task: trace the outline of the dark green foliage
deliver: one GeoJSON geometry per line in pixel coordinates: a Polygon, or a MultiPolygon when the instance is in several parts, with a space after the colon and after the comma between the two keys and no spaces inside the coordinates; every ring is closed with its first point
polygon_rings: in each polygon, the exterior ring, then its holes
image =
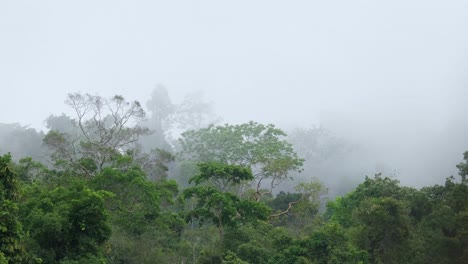
{"type": "Polygon", "coordinates": [[[8,154],[0,157],[0,263],[21,263],[24,259],[24,248],[22,243],[24,235],[18,214],[18,203],[19,193],[17,179],[12,169],[11,156],[8,154]]]}
{"type": "Polygon", "coordinates": [[[268,204],[272,209],[277,210],[283,210],[287,208],[288,208],[289,203],[301,200],[302,195],[299,193],[288,193],[290,192],[285,193],[284,191],[280,191],[279,194],[277,194],[275,198],[269,201],[268,200],[268,204]]]}
{"type": "Polygon", "coordinates": [[[397,181],[377,176],[373,179],[368,178],[352,192],[344,197],[338,197],[335,201],[328,204],[328,210],[327,214],[331,221],[344,227],[345,233],[348,241],[357,248],[368,252],[368,260],[375,263],[465,263],[468,255],[468,234],[466,230],[468,223],[467,215],[468,203],[468,187],[464,182],[456,183],[453,177],[448,178],[444,186],[438,186],[428,187],[418,190],[399,186],[397,181]]]}
{"type": "Polygon", "coordinates": [[[335,201],[328,204],[328,214],[331,221],[345,228],[346,232],[346,236],[355,247],[368,253],[370,263],[400,263],[406,256],[407,251],[405,251],[410,237],[410,213],[417,215],[423,213],[425,209],[420,207],[420,211],[411,211],[410,205],[414,200],[410,201],[410,199],[419,196],[409,194],[417,191],[400,187],[398,181],[376,175],[373,179],[366,177],[366,180],[361,184],[352,192],[344,197],[338,197],[335,201]]]}
{"type": "Polygon", "coordinates": [[[161,198],[156,183],[148,181],[142,171],[138,168],[132,168],[127,171],[123,171],[112,168],[106,168],[93,179],[94,188],[108,191],[116,195],[113,198],[106,201],[106,207],[111,213],[111,222],[121,227],[131,234],[142,234],[148,226],[148,224],[153,222],[157,218],[160,213],[160,204],[161,198]]]}
{"type": "Polygon", "coordinates": [[[212,223],[217,226],[220,238],[221,245],[223,244],[225,227],[235,228],[242,224],[249,223],[254,223],[261,220],[267,220],[270,210],[265,204],[250,200],[242,199],[233,193],[224,189],[227,187],[233,188],[244,180],[250,179],[253,177],[249,168],[242,167],[237,165],[230,165],[211,162],[209,163],[199,163],[200,173],[189,180],[195,182],[196,186],[185,189],[183,193],[183,199],[188,199],[196,198],[196,205],[188,213],[186,218],[188,222],[198,218],[200,226],[204,223],[212,223]],[[200,185],[206,182],[211,183],[211,182],[222,183],[221,189],[215,188],[210,186],[200,185]]]}
{"type": "Polygon", "coordinates": [[[366,177],[365,181],[356,187],[356,189],[343,197],[338,197],[333,201],[332,201],[327,204],[328,210],[328,214],[332,219],[334,221],[339,223],[345,227],[349,227],[353,225],[352,216],[353,211],[357,209],[362,202],[370,198],[392,197],[393,198],[400,199],[404,198],[406,194],[404,188],[401,188],[398,181],[385,177],[381,177],[381,175],[377,175],[373,178],[366,177]]]}
{"type": "Polygon", "coordinates": [[[149,180],[141,168],[133,162],[130,156],[121,156],[116,162],[117,167],[111,168],[106,168],[92,179],[92,185],[97,189],[103,189],[114,194],[111,198],[107,199],[105,206],[110,215],[110,221],[114,232],[110,238],[106,254],[107,262],[112,263],[169,263],[180,262],[187,254],[188,249],[180,239],[185,223],[178,213],[168,210],[174,207],[174,198],[178,192],[177,184],[173,181],[164,180],[154,181],[149,180]]]}
{"type": "Polygon", "coordinates": [[[23,181],[28,183],[45,180],[50,180],[50,176],[52,176],[52,174],[46,166],[39,162],[35,161],[30,157],[26,157],[19,160],[18,165],[17,163],[15,169],[18,175],[19,179],[23,181]]]}
{"type": "Polygon", "coordinates": [[[270,212],[270,209],[262,203],[258,203],[254,201],[247,200],[243,200],[231,193],[218,191],[218,190],[208,186],[197,186],[185,190],[183,196],[185,199],[196,198],[197,200],[196,206],[187,214],[187,220],[198,219],[200,224],[207,223],[214,223],[218,228],[221,243],[223,241],[224,235],[224,228],[227,227],[235,228],[244,223],[250,222],[254,222],[267,219],[270,212]]]}
{"type": "MultiPolygon", "coordinates": [[[[227,253],[231,252],[236,255],[239,259],[248,263],[265,263],[275,254],[277,249],[275,242],[279,239],[286,235],[286,231],[280,228],[276,228],[265,222],[259,222],[254,224],[247,223],[242,225],[235,229],[231,228],[226,229],[225,243],[224,247],[227,253]]],[[[276,244],[281,245],[283,241],[276,244]]]]}
{"type": "Polygon", "coordinates": [[[457,165],[457,167],[459,170],[459,175],[461,176],[462,180],[463,183],[467,183],[468,170],[468,151],[466,151],[463,155],[464,162],[461,163],[457,165]]]}
{"type": "Polygon", "coordinates": [[[330,223],[315,231],[308,236],[298,239],[289,239],[289,241],[284,241],[282,245],[278,248],[278,252],[270,258],[268,263],[332,263],[336,264],[345,263],[367,263],[367,254],[365,251],[359,250],[349,243],[344,229],[336,224],[330,223]]]}
{"type": "Polygon", "coordinates": [[[82,259],[102,259],[102,252],[104,244],[110,236],[111,232],[104,206],[104,199],[110,195],[103,191],[94,191],[88,188],[85,183],[78,180],[69,179],[69,186],[59,186],[33,185],[26,190],[27,196],[21,210],[24,227],[30,233],[29,248],[46,263],[58,263],[62,261],[79,261],[75,263],[83,263],[82,259]]]}
{"type": "Polygon", "coordinates": [[[413,246],[423,253],[419,255],[418,263],[426,263],[429,261],[436,263],[465,263],[468,259],[468,233],[467,229],[468,223],[468,186],[463,183],[455,183],[453,177],[447,179],[445,186],[437,186],[423,188],[422,191],[428,197],[430,210],[422,218],[415,231],[413,246]]]}
{"type": "Polygon", "coordinates": [[[211,185],[223,191],[232,191],[233,187],[247,181],[253,180],[253,176],[250,168],[244,166],[223,164],[216,162],[211,162],[207,163],[202,163],[198,164],[199,173],[190,179],[188,183],[194,183],[197,185],[207,182],[211,185]]]}
{"type": "Polygon", "coordinates": [[[354,211],[353,215],[356,225],[351,231],[353,235],[353,242],[358,248],[369,252],[370,259],[371,263],[400,263],[403,258],[404,249],[407,245],[409,234],[409,219],[407,211],[403,203],[393,198],[387,197],[381,198],[371,198],[361,203],[359,208],[354,211]]]}

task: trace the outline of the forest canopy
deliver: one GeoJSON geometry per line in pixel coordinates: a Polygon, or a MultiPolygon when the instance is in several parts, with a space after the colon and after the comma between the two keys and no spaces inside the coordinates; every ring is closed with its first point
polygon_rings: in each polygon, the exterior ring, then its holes
{"type": "Polygon", "coordinates": [[[16,125],[1,124],[0,133],[22,135],[20,139],[11,137],[10,145],[2,143],[0,151],[12,153],[0,156],[0,264],[25,263],[270,263],[468,263],[468,151],[463,154],[461,162],[453,161],[460,175],[447,177],[444,184],[417,188],[404,186],[391,175],[378,173],[348,186],[337,186],[338,179],[318,179],[309,175],[323,161],[346,153],[350,149],[347,144],[330,136],[321,128],[297,131],[292,135],[272,124],[263,124],[252,121],[240,124],[219,124],[206,103],[188,98],[180,104],[173,104],[164,89],[159,87],[148,102],[149,117],[141,103],[117,95],[109,98],[73,92],[65,101],[75,115],[50,116],[45,120],[49,130],[45,133],[16,125]],[[26,144],[17,144],[21,139],[26,144]]]}

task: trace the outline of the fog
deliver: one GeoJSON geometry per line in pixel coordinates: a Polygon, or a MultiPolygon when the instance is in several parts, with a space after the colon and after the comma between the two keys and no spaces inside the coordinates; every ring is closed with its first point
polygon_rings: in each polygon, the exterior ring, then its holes
{"type": "MultiPolygon", "coordinates": [[[[468,149],[468,33],[468,1],[431,1],[140,1],[15,1],[0,1],[0,84],[1,90],[0,123],[16,123],[45,131],[44,121],[49,115],[72,114],[64,103],[67,93],[84,92],[106,96],[120,94],[130,100],[148,101],[155,85],[163,84],[174,102],[181,102],[186,95],[198,90],[204,94],[204,100],[212,102],[213,110],[226,123],[240,123],[252,120],[264,123],[273,123],[291,133],[296,128],[322,127],[354,148],[345,158],[332,160],[343,162],[342,170],[332,169],[324,174],[371,174],[383,171],[413,186],[442,183],[446,177],[457,172],[455,166],[462,158],[462,153],[468,149]]],[[[329,161],[328,166],[341,166],[329,161]]]]}

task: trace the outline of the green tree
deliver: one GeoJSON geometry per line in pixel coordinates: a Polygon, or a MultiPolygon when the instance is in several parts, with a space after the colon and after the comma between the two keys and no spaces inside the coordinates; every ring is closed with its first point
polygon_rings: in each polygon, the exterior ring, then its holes
{"type": "Polygon", "coordinates": [[[224,164],[245,166],[251,168],[254,178],[250,183],[255,189],[254,196],[258,202],[262,196],[271,193],[273,188],[282,181],[288,178],[288,173],[292,171],[301,171],[303,160],[298,157],[291,145],[283,138],[287,135],[281,130],[272,125],[264,125],[254,122],[250,122],[245,124],[237,125],[211,126],[197,130],[190,130],[183,133],[179,141],[183,158],[197,162],[209,162],[213,161],[224,164]]]}
{"type": "Polygon", "coordinates": [[[468,151],[466,151],[463,155],[464,162],[461,162],[461,163],[457,165],[457,167],[459,170],[459,175],[460,175],[462,179],[462,183],[463,183],[467,184],[468,182],[466,177],[468,176],[468,151]]]}
{"type": "Polygon", "coordinates": [[[290,263],[317,263],[322,264],[329,263],[333,264],[350,263],[369,263],[367,260],[367,255],[365,251],[359,250],[349,243],[345,230],[340,225],[333,223],[329,223],[307,236],[297,239],[290,238],[289,241],[282,241],[283,246],[277,246],[277,251],[273,254],[268,263],[279,263],[283,264],[290,263]]]}
{"type": "Polygon", "coordinates": [[[365,181],[357,186],[356,189],[343,197],[337,197],[334,202],[329,202],[327,206],[327,217],[329,217],[331,223],[335,223],[343,227],[346,231],[346,235],[352,245],[359,250],[362,250],[368,253],[368,260],[372,263],[399,263],[407,257],[409,241],[411,236],[410,230],[411,224],[411,200],[416,190],[399,186],[399,181],[378,175],[373,178],[366,177],[365,181]]]}
{"type": "Polygon", "coordinates": [[[53,184],[48,185],[36,183],[27,188],[25,192],[26,196],[21,208],[21,214],[24,226],[30,235],[28,239],[28,250],[42,258],[45,263],[61,263],[65,261],[77,261],[82,264],[85,259],[103,259],[103,244],[109,239],[111,232],[106,211],[104,207],[104,201],[110,194],[103,191],[94,191],[86,186],[85,182],[75,177],[67,177],[65,185],[60,186],[53,184]]]}
{"type": "Polygon", "coordinates": [[[408,243],[410,226],[408,212],[404,203],[388,196],[382,198],[371,198],[361,203],[359,208],[355,211],[353,215],[357,225],[352,231],[355,243],[359,248],[368,252],[371,263],[401,263],[405,247],[407,247],[408,243]]]}
{"type": "Polygon", "coordinates": [[[358,185],[354,190],[342,197],[336,197],[334,201],[327,202],[327,214],[331,219],[331,220],[340,224],[344,227],[347,228],[354,224],[352,215],[354,210],[358,209],[361,203],[366,200],[372,198],[378,198],[389,197],[397,199],[404,199],[407,194],[407,189],[400,187],[398,180],[392,179],[387,177],[383,177],[378,173],[374,178],[366,177],[364,182],[358,185]]]}
{"type": "Polygon", "coordinates": [[[185,247],[180,239],[185,222],[174,210],[173,200],[179,191],[176,182],[162,179],[158,181],[150,181],[144,172],[138,165],[133,163],[131,156],[121,156],[116,161],[114,167],[107,167],[90,181],[95,189],[101,189],[113,193],[112,197],[106,200],[105,207],[109,213],[109,217],[113,232],[109,240],[106,258],[109,263],[170,263],[179,262],[189,253],[183,253],[185,247]]]}
{"type": "Polygon", "coordinates": [[[244,183],[252,180],[253,176],[250,168],[242,166],[236,165],[229,165],[223,164],[216,162],[210,162],[206,163],[202,163],[198,164],[199,173],[191,178],[188,183],[195,183],[195,185],[206,184],[224,192],[231,192],[238,193],[237,187],[241,186],[243,182],[244,183]]]}
{"type": "Polygon", "coordinates": [[[191,179],[197,186],[189,188],[184,190],[183,195],[184,199],[196,198],[196,205],[188,214],[187,220],[199,219],[201,224],[206,222],[215,224],[218,229],[221,246],[224,243],[225,227],[237,228],[241,223],[254,222],[261,220],[266,220],[270,211],[268,207],[262,203],[258,203],[254,201],[241,199],[239,197],[228,190],[221,190],[208,185],[202,185],[207,182],[219,182],[222,187],[231,186],[252,178],[252,174],[250,169],[237,165],[230,165],[215,163],[203,163],[199,164],[201,173],[191,179]]]}
{"type": "Polygon", "coordinates": [[[413,254],[416,263],[426,263],[430,262],[439,263],[466,263],[468,259],[468,233],[466,228],[468,225],[468,186],[464,183],[456,183],[454,177],[448,177],[444,186],[439,186],[425,187],[421,191],[427,198],[427,208],[421,216],[414,229],[414,237],[411,242],[413,247],[418,254],[413,254]]]}
{"type": "MultiPolygon", "coordinates": [[[[111,221],[125,230],[129,233],[134,234],[139,234],[144,233],[147,228],[152,224],[159,215],[161,211],[160,205],[161,205],[162,194],[157,183],[147,180],[143,171],[137,167],[133,167],[123,171],[113,168],[106,168],[93,179],[94,188],[104,190],[112,193],[116,196],[106,201],[106,207],[111,213],[111,221]]],[[[178,189],[174,185],[175,191],[178,189]]]]}
{"type": "Polygon", "coordinates": [[[17,180],[11,164],[11,156],[8,154],[0,157],[0,261],[7,263],[20,263],[25,260],[24,255],[24,249],[23,240],[24,234],[22,230],[22,226],[19,220],[18,213],[18,205],[19,193],[17,180]]]}
{"type": "Polygon", "coordinates": [[[34,160],[30,157],[26,157],[19,160],[15,167],[16,172],[20,180],[24,182],[30,183],[40,181],[47,180],[53,175],[47,167],[41,163],[34,160]]]}

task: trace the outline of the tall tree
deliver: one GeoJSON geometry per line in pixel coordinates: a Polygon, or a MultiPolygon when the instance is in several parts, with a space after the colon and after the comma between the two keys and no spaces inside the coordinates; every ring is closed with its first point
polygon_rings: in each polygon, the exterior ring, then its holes
{"type": "Polygon", "coordinates": [[[111,194],[104,191],[94,191],[88,187],[84,179],[64,176],[60,178],[61,184],[33,184],[26,189],[25,200],[22,205],[21,212],[24,227],[30,235],[28,239],[28,250],[41,258],[46,263],[61,263],[66,260],[76,263],[103,263],[104,243],[109,239],[111,232],[107,213],[104,207],[104,199],[111,194]]]}
{"type": "Polygon", "coordinates": [[[159,85],[152,91],[150,99],[146,102],[146,106],[149,112],[149,118],[144,123],[151,131],[151,133],[140,138],[140,141],[144,152],[146,152],[156,148],[168,150],[172,150],[169,142],[168,142],[170,131],[173,127],[174,117],[177,107],[175,104],[173,104],[165,87],[161,85],[159,85]]]}
{"type": "Polygon", "coordinates": [[[161,148],[167,150],[172,150],[174,137],[178,135],[182,131],[190,129],[199,129],[219,122],[220,118],[213,113],[213,108],[211,102],[206,102],[203,98],[202,93],[198,92],[187,94],[180,103],[173,103],[166,88],[159,84],[151,93],[151,97],[146,104],[147,108],[150,113],[148,120],[144,124],[153,131],[150,135],[142,137],[141,141],[143,144],[144,152],[154,148],[161,148]]]}
{"type": "Polygon", "coordinates": [[[292,147],[284,138],[287,135],[281,130],[272,125],[264,125],[252,121],[248,123],[237,125],[211,126],[197,130],[190,130],[183,133],[179,141],[181,146],[181,153],[184,158],[198,162],[207,162],[214,161],[225,164],[238,165],[249,167],[252,170],[254,178],[250,183],[255,189],[254,197],[258,201],[266,194],[271,193],[273,188],[282,181],[288,178],[289,172],[294,171],[300,171],[303,161],[296,153],[292,147]]]}
{"type": "Polygon", "coordinates": [[[212,103],[205,101],[201,92],[195,92],[186,95],[181,103],[177,105],[177,109],[175,119],[178,125],[179,129],[185,130],[190,129],[194,130],[203,128],[220,122],[221,118],[216,116],[214,113],[212,103]]]}
{"type": "Polygon", "coordinates": [[[10,154],[5,155],[0,157],[0,263],[2,259],[8,263],[20,263],[24,260],[23,233],[21,224],[19,220],[18,211],[18,203],[19,193],[16,176],[12,169],[11,158],[10,154]]]}
{"type": "Polygon", "coordinates": [[[203,163],[199,164],[200,170],[200,174],[190,179],[195,183],[196,187],[191,187],[184,190],[183,195],[184,199],[195,198],[197,202],[195,208],[190,211],[187,219],[193,220],[195,218],[200,220],[200,224],[207,222],[215,224],[219,232],[221,246],[223,244],[226,227],[236,228],[240,223],[254,222],[260,220],[266,220],[269,214],[269,208],[262,203],[258,203],[248,199],[242,199],[233,193],[229,191],[235,185],[239,185],[242,181],[252,179],[253,177],[250,169],[237,165],[229,165],[210,162],[212,163],[203,163]],[[217,189],[211,186],[214,182],[217,189]],[[204,184],[210,182],[209,186],[204,184]]]}
{"type": "Polygon", "coordinates": [[[465,153],[464,151],[463,157],[464,161],[458,164],[457,167],[459,170],[459,175],[460,175],[462,179],[462,183],[468,183],[467,179],[468,173],[468,151],[466,151],[465,153]]]}
{"type": "Polygon", "coordinates": [[[79,132],[77,136],[52,130],[45,136],[44,141],[47,146],[55,151],[53,156],[58,163],[56,164],[62,164],[82,174],[89,176],[93,176],[96,171],[101,171],[116,156],[133,147],[140,136],[148,133],[148,129],[144,128],[140,125],[145,116],[145,112],[138,101],[128,102],[121,96],[117,95],[109,99],[104,98],[87,94],[74,93],[68,95],[66,102],[74,111],[77,117],[73,120],[73,124],[79,132]]]}

